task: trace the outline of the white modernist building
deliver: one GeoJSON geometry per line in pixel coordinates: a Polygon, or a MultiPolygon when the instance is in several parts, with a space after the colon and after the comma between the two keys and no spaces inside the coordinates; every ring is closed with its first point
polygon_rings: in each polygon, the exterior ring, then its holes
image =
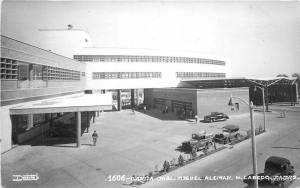
{"type": "Polygon", "coordinates": [[[86,63],[86,90],[105,89],[119,89],[152,88],[177,87],[182,79],[196,79],[219,78],[225,78],[230,77],[230,66],[224,59],[214,58],[204,58],[198,55],[192,54],[188,54],[151,50],[129,49],[114,49],[92,48],[83,48],[80,54],[73,55],[75,59],[86,63]]]}
{"type": "Polygon", "coordinates": [[[66,29],[39,29],[43,40],[41,47],[43,48],[77,60],[86,63],[86,89],[89,90],[123,89],[152,88],[177,87],[181,79],[197,79],[220,78],[227,78],[231,76],[230,67],[230,63],[227,59],[213,55],[202,54],[179,51],[175,51],[140,49],[101,48],[93,46],[91,38],[87,31],[70,28],[66,29]]]}

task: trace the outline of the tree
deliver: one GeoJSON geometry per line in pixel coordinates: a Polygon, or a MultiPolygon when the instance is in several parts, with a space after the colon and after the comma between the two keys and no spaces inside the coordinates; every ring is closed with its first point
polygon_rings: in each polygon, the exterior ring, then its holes
{"type": "Polygon", "coordinates": [[[291,75],[293,76],[291,77],[297,77],[297,80],[300,80],[300,73],[295,73],[291,75]]]}
{"type": "Polygon", "coordinates": [[[285,74],[280,74],[275,77],[289,77],[285,74]]]}
{"type": "Polygon", "coordinates": [[[178,158],[178,162],[179,166],[183,166],[184,162],[184,160],[181,154],[180,155],[178,158]]]}
{"type": "Polygon", "coordinates": [[[68,29],[68,30],[72,30],[73,29],[73,25],[69,24],[67,25],[68,29]]]}
{"type": "Polygon", "coordinates": [[[164,161],[163,168],[164,172],[168,172],[170,167],[170,165],[168,161],[164,161]]]}
{"type": "Polygon", "coordinates": [[[300,73],[296,73],[292,74],[292,77],[297,77],[297,80],[296,81],[298,85],[298,93],[300,96],[300,73]]]}

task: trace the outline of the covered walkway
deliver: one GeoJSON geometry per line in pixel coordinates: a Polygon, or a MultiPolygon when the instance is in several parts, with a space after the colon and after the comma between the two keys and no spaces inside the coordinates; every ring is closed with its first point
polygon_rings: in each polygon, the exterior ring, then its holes
{"type": "Polygon", "coordinates": [[[81,112],[92,112],[108,110],[112,110],[112,99],[111,94],[77,94],[79,95],[74,95],[51,99],[44,100],[18,106],[10,108],[10,115],[38,114],[55,113],[59,113],[72,112],[76,113],[76,135],[77,147],[80,147],[81,125],[81,112]]]}

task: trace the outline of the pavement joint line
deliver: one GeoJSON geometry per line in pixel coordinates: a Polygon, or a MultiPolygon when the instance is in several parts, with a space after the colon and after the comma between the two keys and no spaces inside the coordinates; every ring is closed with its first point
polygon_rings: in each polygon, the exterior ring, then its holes
{"type": "Polygon", "coordinates": [[[75,177],[66,170],[63,168],[60,169],[65,172],[67,174],[73,179],[85,188],[90,188],[85,185],[75,177]]]}
{"type": "MultiPolygon", "coordinates": [[[[128,158],[128,157],[120,155],[121,154],[116,154],[122,158],[125,158],[129,161],[135,164],[140,164],[144,166],[146,166],[145,163],[141,162],[138,162],[128,158]]],[[[149,168],[151,167],[147,165],[149,168]]]]}
{"type": "MultiPolygon", "coordinates": [[[[77,158],[73,157],[73,155],[69,155],[71,154],[65,152],[66,155],[68,155],[75,160],[83,163],[89,167],[96,170],[98,168],[96,167],[91,165],[83,160],[81,160],[77,158]]],[[[102,170],[101,171],[97,171],[107,176],[109,175],[102,170]]]]}

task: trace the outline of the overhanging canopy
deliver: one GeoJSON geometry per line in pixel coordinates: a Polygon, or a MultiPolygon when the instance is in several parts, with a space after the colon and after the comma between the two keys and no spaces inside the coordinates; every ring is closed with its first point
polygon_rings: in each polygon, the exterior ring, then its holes
{"type": "Polygon", "coordinates": [[[180,81],[188,83],[195,86],[197,88],[221,87],[227,88],[228,87],[250,87],[251,85],[255,85],[267,88],[268,87],[274,84],[292,85],[296,83],[297,78],[295,77],[276,77],[264,78],[241,77],[237,78],[215,78],[195,79],[183,79],[180,81]]]}
{"type": "Polygon", "coordinates": [[[51,113],[72,112],[93,111],[108,110],[112,110],[112,99],[111,94],[81,94],[77,95],[71,95],[63,97],[32,102],[10,108],[10,115],[30,114],[51,113]]]}
{"type": "Polygon", "coordinates": [[[294,84],[297,79],[298,78],[291,77],[287,78],[289,77],[276,77],[272,78],[260,78],[262,79],[256,78],[247,78],[248,81],[261,86],[264,87],[268,87],[274,84],[278,83],[282,84],[286,84],[290,85],[294,84]]]}

